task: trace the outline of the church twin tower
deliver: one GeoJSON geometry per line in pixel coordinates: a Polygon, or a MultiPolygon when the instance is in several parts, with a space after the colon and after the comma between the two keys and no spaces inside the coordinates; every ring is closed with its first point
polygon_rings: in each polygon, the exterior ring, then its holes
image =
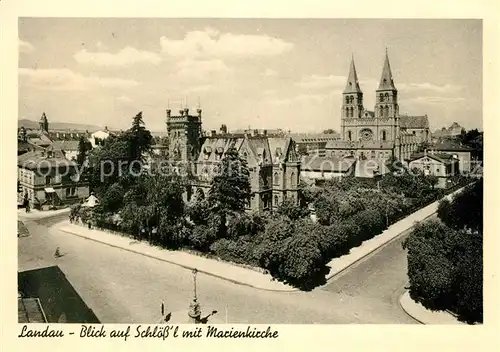
{"type": "Polygon", "coordinates": [[[382,74],[378,88],[376,91],[376,102],[374,111],[365,110],[363,104],[363,93],[360,87],[354,62],[354,58],[351,59],[349,74],[346,86],[343,92],[342,117],[341,127],[343,140],[348,141],[393,141],[397,138],[397,133],[399,113],[397,90],[394,84],[388,56],[386,51],[385,59],[382,74]]]}

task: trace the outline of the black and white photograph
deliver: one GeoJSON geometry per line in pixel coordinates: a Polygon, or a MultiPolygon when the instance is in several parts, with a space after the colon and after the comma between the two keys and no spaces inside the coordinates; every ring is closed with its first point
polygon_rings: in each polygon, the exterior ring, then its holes
{"type": "Polygon", "coordinates": [[[368,324],[483,325],[483,21],[479,19],[393,19],[389,18],[246,18],[18,17],[17,208],[17,323],[26,325],[20,335],[36,336],[49,324],[88,324],[87,336],[98,333],[94,324],[210,324],[209,334],[222,334],[225,324],[246,324],[231,331],[235,336],[270,337],[278,324],[368,324]]]}

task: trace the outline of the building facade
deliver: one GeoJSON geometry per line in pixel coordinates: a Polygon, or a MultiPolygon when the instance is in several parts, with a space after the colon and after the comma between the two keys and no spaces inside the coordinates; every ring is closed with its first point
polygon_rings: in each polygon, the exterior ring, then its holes
{"type": "Polygon", "coordinates": [[[449,179],[458,173],[459,165],[459,160],[455,157],[453,155],[440,153],[429,153],[426,152],[418,154],[414,154],[409,163],[409,169],[417,169],[421,171],[426,175],[436,176],[438,179],[437,188],[447,188],[449,185],[449,179]]]}
{"type": "Polygon", "coordinates": [[[218,133],[214,131],[208,136],[202,136],[201,121],[202,109],[197,109],[197,115],[190,115],[188,109],[182,109],[178,116],[174,116],[167,110],[167,126],[169,141],[169,162],[174,168],[181,169],[186,172],[191,181],[185,196],[186,201],[196,201],[207,197],[212,179],[218,172],[218,168],[228,150],[234,147],[242,159],[246,160],[250,175],[250,182],[252,195],[247,210],[260,212],[274,209],[286,199],[299,203],[300,160],[296,152],[295,142],[289,137],[280,137],[270,136],[264,133],[218,133]]]}
{"type": "Polygon", "coordinates": [[[363,93],[360,86],[353,58],[351,61],[347,83],[342,95],[341,122],[341,140],[328,142],[325,147],[326,155],[331,155],[336,157],[353,156],[363,159],[374,158],[388,160],[391,156],[401,160],[408,160],[421,143],[428,141],[430,137],[428,120],[427,116],[401,116],[400,112],[398,91],[395,85],[387,53],[386,52],[380,83],[375,93],[376,101],[373,112],[365,109],[363,101],[363,93]]]}
{"type": "Polygon", "coordinates": [[[28,199],[32,207],[42,206],[46,204],[51,205],[56,205],[69,204],[81,201],[89,196],[89,186],[88,181],[81,178],[78,172],[78,168],[76,163],[67,159],[60,151],[42,150],[38,151],[32,151],[18,156],[18,180],[22,191],[18,193],[18,197],[28,199]]]}

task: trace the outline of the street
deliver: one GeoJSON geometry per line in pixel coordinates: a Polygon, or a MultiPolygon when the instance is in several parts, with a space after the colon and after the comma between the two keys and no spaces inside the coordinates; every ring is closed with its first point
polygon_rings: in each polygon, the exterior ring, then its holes
{"type": "MultiPolygon", "coordinates": [[[[193,282],[191,272],[178,266],[64,233],[50,226],[64,219],[67,214],[55,218],[36,221],[24,221],[31,235],[18,238],[19,271],[54,265],[58,265],[69,281],[102,323],[156,323],[160,317],[160,305],[164,300],[166,312],[185,315],[193,296],[193,282]],[[58,246],[63,257],[54,258],[54,252],[58,246]]],[[[416,323],[400,309],[397,300],[406,282],[406,267],[405,254],[401,247],[401,238],[392,243],[348,269],[326,285],[311,292],[270,292],[255,289],[198,273],[197,284],[197,295],[204,314],[217,310],[215,322],[225,322],[227,316],[228,323],[306,324],[321,323],[339,324],[362,323],[416,323]]]]}

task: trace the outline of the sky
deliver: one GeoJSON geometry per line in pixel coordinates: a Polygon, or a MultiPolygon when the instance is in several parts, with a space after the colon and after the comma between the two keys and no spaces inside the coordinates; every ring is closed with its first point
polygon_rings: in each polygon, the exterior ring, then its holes
{"type": "Polygon", "coordinates": [[[381,75],[386,48],[388,53],[396,88],[399,92],[400,114],[428,115],[432,130],[457,122],[467,129],[482,128],[482,22],[478,20],[446,20],[412,19],[396,20],[362,19],[140,19],[115,18],[19,18],[19,119],[38,120],[44,111],[50,121],[92,124],[120,129],[128,129],[134,116],[141,110],[147,128],[156,132],[165,131],[165,109],[170,108],[175,112],[186,105],[194,111],[199,104],[203,111],[203,126],[205,130],[217,129],[224,123],[231,130],[245,128],[279,128],[296,132],[315,132],[330,128],[339,130],[343,89],[346,83],[351,57],[354,57],[366,109],[373,110],[376,90],[381,75]]]}

